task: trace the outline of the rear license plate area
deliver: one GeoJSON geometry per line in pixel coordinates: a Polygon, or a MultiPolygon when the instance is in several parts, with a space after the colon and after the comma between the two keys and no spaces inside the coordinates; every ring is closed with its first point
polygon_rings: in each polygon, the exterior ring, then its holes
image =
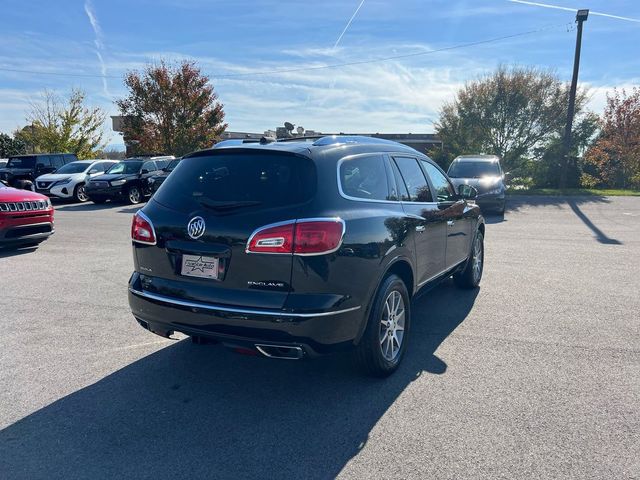
{"type": "Polygon", "coordinates": [[[181,275],[192,277],[212,279],[218,279],[219,269],[219,259],[215,257],[199,255],[190,255],[184,254],[182,257],[181,272],[180,270],[181,275]]]}

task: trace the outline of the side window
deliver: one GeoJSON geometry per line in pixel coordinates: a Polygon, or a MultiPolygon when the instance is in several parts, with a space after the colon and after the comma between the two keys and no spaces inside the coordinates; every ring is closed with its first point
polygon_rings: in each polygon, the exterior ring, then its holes
{"type": "Polygon", "coordinates": [[[142,166],[142,170],[147,170],[148,172],[152,172],[156,170],[157,169],[154,161],[146,161],[142,166]]]}
{"type": "Polygon", "coordinates": [[[64,164],[63,156],[59,155],[57,155],[51,157],[53,161],[53,167],[57,168],[55,169],[62,167],[64,164]]]}
{"type": "Polygon", "coordinates": [[[409,197],[409,201],[416,202],[432,202],[432,197],[426,179],[422,171],[415,158],[407,157],[395,157],[394,160],[400,172],[407,189],[409,197]]]}
{"type": "Polygon", "coordinates": [[[390,196],[386,171],[384,163],[384,157],[379,155],[373,155],[371,156],[362,156],[342,161],[339,168],[339,179],[342,192],[346,195],[352,197],[370,200],[390,200],[390,196]]]}
{"type": "Polygon", "coordinates": [[[455,200],[455,193],[450,183],[444,174],[439,169],[429,162],[425,161],[421,161],[432,183],[438,202],[446,202],[455,200]]]}
{"type": "Polygon", "coordinates": [[[42,156],[38,156],[36,166],[45,167],[50,167],[51,165],[51,157],[49,156],[44,155],[42,156]]]}
{"type": "Polygon", "coordinates": [[[63,154],[63,161],[65,164],[68,163],[78,160],[76,156],[74,155],[69,154],[65,154],[64,156],[63,154]]]}

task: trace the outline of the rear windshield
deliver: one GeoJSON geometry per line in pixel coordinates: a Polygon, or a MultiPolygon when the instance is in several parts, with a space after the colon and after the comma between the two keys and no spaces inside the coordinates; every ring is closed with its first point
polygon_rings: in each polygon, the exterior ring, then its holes
{"type": "Polygon", "coordinates": [[[316,175],[314,163],[309,159],[297,156],[259,152],[254,154],[246,153],[238,153],[188,158],[180,162],[155,194],[154,199],[164,205],[179,208],[192,208],[197,205],[223,210],[246,207],[269,208],[302,203],[310,199],[315,195],[316,185],[316,175]]]}
{"type": "Polygon", "coordinates": [[[132,174],[139,173],[141,169],[143,162],[133,161],[127,161],[125,162],[121,162],[114,165],[105,173],[112,174],[132,174]]]}
{"type": "Polygon", "coordinates": [[[452,178],[479,178],[487,176],[500,176],[500,170],[497,162],[483,161],[454,161],[449,168],[448,172],[448,176],[452,178]]]}
{"type": "Polygon", "coordinates": [[[28,157],[11,157],[8,161],[6,167],[13,168],[32,168],[35,166],[36,156],[30,156],[28,157]]]}

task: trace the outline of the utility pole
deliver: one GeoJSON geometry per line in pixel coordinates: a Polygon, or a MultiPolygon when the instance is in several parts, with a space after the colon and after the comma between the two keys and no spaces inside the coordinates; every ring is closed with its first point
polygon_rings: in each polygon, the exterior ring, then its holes
{"type": "Polygon", "coordinates": [[[572,81],[570,89],[568,111],[563,144],[561,164],[560,179],[559,184],[560,188],[566,188],[567,184],[567,178],[569,163],[570,163],[572,126],[575,110],[575,101],[577,86],[580,59],[582,36],[583,22],[588,19],[589,9],[581,9],[576,13],[577,32],[573,72],[572,81]]]}

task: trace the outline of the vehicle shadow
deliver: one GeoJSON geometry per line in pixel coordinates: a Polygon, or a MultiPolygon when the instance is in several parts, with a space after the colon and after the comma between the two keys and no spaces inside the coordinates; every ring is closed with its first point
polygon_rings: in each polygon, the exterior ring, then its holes
{"type": "Polygon", "coordinates": [[[7,247],[0,247],[0,258],[6,258],[21,255],[23,255],[35,252],[38,248],[38,246],[29,246],[25,247],[13,247],[15,248],[7,247]]]}
{"type": "Polygon", "coordinates": [[[89,386],[67,396],[0,431],[0,474],[6,478],[239,478],[334,478],[366,444],[371,430],[403,391],[422,374],[445,374],[447,365],[435,355],[437,348],[467,316],[475,301],[477,291],[461,291],[448,282],[415,300],[411,344],[403,364],[393,377],[382,380],[362,376],[347,353],[299,363],[236,355],[218,346],[196,346],[185,340],[141,359],[89,386]]]}
{"type": "Polygon", "coordinates": [[[597,241],[603,244],[612,245],[622,245],[620,241],[609,237],[593,223],[580,207],[582,205],[597,203],[609,203],[612,201],[606,197],[597,195],[589,196],[521,196],[517,195],[508,197],[506,209],[509,212],[516,212],[526,207],[535,207],[554,206],[559,207],[568,205],[574,213],[593,233],[597,241]]]}
{"type": "Polygon", "coordinates": [[[54,209],[61,211],[81,211],[88,212],[106,210],[114,210],[118,213],[134,213],[145,206],[144,202],[136,205],[127,205],[123,203],[112,202],[108,202],[101,204],[96,204],[89,202],[87,203],[82,203],[64,204],[56,205],[54,209]]]}

